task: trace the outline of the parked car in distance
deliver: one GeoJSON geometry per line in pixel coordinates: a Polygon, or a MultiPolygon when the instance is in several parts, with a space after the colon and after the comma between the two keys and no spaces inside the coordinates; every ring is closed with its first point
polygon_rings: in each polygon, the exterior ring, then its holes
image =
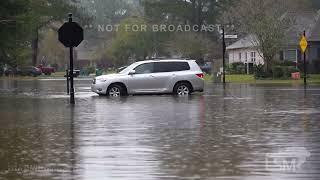
{"type": "Polygon", "coordinates": [[[4,70],[4,75],[6,76],[10,76],[17,75],[17,68],[15,68],[9,67],[4,70]]]}
{"type": "Polygon", "coordinates": [[[55,73],[55,68],[51,67],[42,67],[44,66],[40,64],[40,65],[37,66],[37,68],[41,69],[42,73],[46,75],[52,75],[50,74],[55,73]]]}
{"type": "Polygon", "coordinates": [[[142,61],[134,63],[129,66],[118,73],[117,74],[105,75],[94,78],[91,88],[92,91],[100,95],[117,96],[122,96],[132,94],[153,94],[172,93],[178,95],[187,95],[197,91],[202,92],[204,89],[204,75],[197,63],[193,60],[181,60],[170,59],[166,60],[154,60],[142,61]]]}
{"type": "Polygon", "coordinates": [[[32,77],[40,76],[42,73],[41,69],[38,68],[33,66],[28,66],[24,67],[21,67],[17,68],[17,74],[23,76],[34,76],[32,77]]]}
{"type": "Polygon", "coordinates": [[[6,69],[4,73],[6,77],[7,76],[19,75],[24,76],[35,76],[33,77],[39,76],[43,73],[42,72],[40,69],[33,66],[26,66],[24,67],[20,67],[14,68],[10,67],[6,69]]]}

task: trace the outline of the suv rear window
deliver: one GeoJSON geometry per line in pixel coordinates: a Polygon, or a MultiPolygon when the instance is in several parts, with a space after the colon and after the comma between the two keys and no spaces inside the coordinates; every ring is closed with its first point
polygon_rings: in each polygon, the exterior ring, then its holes
{"type": "Polygon", "coordinates": [[[188,63],[186,62],[156,62],[154,65],[154,72],[166,72],[183,71],[190,70],[190,67],[188,63]]]}

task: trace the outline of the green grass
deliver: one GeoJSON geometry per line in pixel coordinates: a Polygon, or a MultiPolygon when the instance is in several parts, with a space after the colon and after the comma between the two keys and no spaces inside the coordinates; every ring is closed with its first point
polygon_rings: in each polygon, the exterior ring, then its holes
{"type": "Polygon", "coordinates": [[[204,76],[204,80],[207,82],[212,82],[213,78],[213,75],[205,74],[204,76]]]}
{"type": "Polygon", "coordinates": [[[253,75],[226,75],[226,82],[233,83],[255,83],[256,80],[255,79],[253,75]]]}
{"type": "MultiPolygon", "coordinates": [[[[290,80],[292,79],[284,80],[279,79],[261,80],[256,80],[253,75],[235,74],[237,75],[226,75],[226,82],[229,83],[238,83],[255,84],[253,83],[260,84],[303,84],[303,79],[297,80],[290,80]]],[[[307,80],[308,84],[320,84],[320,74],[312,74],[311,76],[310,74],[307,80]]],[[[213,76],[211,75],[205,75],[204,79],[205,79],[206,82],[212,82],[213,80],[213,76]]]]}

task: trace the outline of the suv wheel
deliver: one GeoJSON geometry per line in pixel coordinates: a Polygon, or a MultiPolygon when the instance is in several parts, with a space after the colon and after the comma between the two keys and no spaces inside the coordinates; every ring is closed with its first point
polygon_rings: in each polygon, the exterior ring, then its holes
{"type": "Polygon", "coordinates": [[[112,85],[112,86],[108,88],[107,93],[108,96],[113,97],[118,97],[123,95],[124,94],[123,89],[121,86],[117,85],[112,85]]]}
{"type": "Polygon", "coordinates": [[[190,85],[187,83],[178,83],[174,88],[174,94],[181,96],[190,95],[192,91],[190,85]]]}

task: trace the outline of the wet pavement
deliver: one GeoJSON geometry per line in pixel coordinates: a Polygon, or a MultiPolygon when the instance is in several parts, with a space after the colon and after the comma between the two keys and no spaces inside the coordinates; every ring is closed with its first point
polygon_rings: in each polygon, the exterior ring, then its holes
{"type": "Polygon", "coordinates": [[[242,179],[246,180],[257,179],[320,179],[320,86],[313,86],[304,91],[303,87],[292,85],[275,86],[239,84],[227,85],[225,90],[218,84],[207,84],[205,94],[195,94],[189,97],[177,97],[169,95],[131,96],[123,98],[114,98],[100,97],[90,92],[90,80],[76,80],[76,103],[75,107],[68,105],[68,97],[65,92],[65,81],[57,80],[38,80],[24,81],[0,80],[0,179],[132,179],[136,180],[151,179],[242,179]]]}

